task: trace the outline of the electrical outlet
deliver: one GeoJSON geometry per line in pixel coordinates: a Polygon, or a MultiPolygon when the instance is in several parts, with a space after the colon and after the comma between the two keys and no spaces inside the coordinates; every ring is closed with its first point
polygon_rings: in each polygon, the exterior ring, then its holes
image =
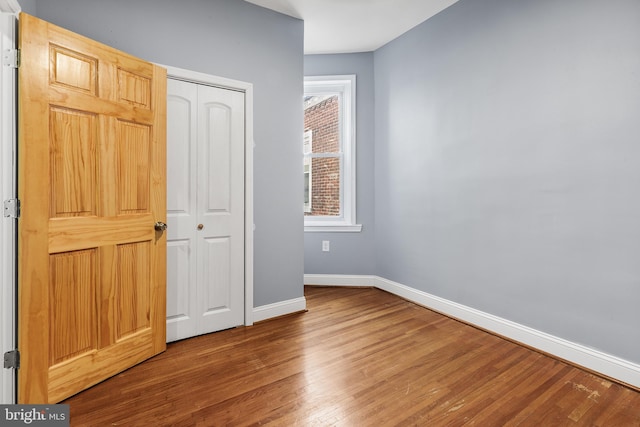
{"type": "Polygon", "coordinates": [[[331,251],[330,250],[330,241],[326,240],[322,241],[322,251],[327,252],[331,251]]]}

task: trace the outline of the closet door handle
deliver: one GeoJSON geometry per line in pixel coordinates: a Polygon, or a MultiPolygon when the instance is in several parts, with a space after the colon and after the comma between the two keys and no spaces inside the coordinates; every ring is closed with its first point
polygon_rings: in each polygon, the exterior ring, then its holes
{"type": "Polygon", "coordinates": [[[168,227],[166,223],[162,222],[156,222],[154,226],[154,230],[162,232],[165,231],[167,228],[168,227]]]}

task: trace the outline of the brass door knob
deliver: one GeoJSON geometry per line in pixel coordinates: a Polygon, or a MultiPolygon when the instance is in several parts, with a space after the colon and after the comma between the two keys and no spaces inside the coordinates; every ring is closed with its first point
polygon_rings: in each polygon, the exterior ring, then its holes
{"type": "Polygon", "coordinates": [[[202,230],[204,227],[204,225],[202,224],[198,224],[197,227],[198,230],[202,230]]]}
{"type": "Polygon", "coordinates": [[[156,222],[154,226],[154,229],[157,231],[161,231],[161,232],[166,230],[167,228],[167,224],[163,222],[156,222]]]}

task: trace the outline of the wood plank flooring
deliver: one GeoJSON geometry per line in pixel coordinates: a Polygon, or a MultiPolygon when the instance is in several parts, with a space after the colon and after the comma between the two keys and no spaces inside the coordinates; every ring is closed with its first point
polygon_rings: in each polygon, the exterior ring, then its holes
{"type": "Polygon", "coordinates": [[[284,317],[169,344],[166,352],[63,402],[71,405],[71,426],[464,426],[640,426],[640,393],[441,315],[377,289],[306,287],[308,312],[284,317]]]}

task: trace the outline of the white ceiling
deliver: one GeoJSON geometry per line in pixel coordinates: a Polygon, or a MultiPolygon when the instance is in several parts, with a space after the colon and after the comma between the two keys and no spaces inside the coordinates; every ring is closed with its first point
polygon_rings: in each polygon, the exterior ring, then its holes
{"type": "Polygon", "coordinates": [[[304,54],[367,52],[375,50],[456,2],[457,0],[245,0],[251,3],[304,20],[305,24],[304,54]]]}

